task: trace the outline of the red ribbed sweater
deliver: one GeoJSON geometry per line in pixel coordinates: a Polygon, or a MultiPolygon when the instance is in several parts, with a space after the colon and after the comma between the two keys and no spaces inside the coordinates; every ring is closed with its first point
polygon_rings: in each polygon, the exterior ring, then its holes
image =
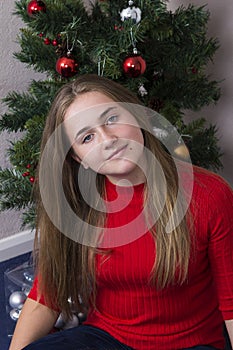
{"type": "MultiPolygon", "coordinates": [[[[195,170],[193,192],[191,206],[195,228],[196,243],[191,255],[187,281],[181,286],[177,285],[169,287],[159,291],[149,283],[149,278],[156,254],[154,242],[151,235],[148,231],[132,242],[115,247],[109,255],[97,255],[97,283],[98,287],[96,302],[97,310],[90,309],[87,319],[85,323],[103,329],[120,341],[135,349],[146,350],[176,350],[199,345],[211,345],[219,349],[224,349],[224,341],[222,331],[223,320],[233,319],[233,197],[231,189],[222,179],[211,173],[201,170],[195,170]]],[[[117,227],[125,225],[139,215],[143,209],[143,184],[134,186],[134,194],[126,207],[117,212],[108,214],[107,227],[117,227]]],[[[127,202],[132,193],[125,187],[118,187],[106,181],[107,197],[115,210],[118,202],[114,201],[118,197],[127,202]]],[[[37,300],[36,283],[28,297],[37,300]]]]}

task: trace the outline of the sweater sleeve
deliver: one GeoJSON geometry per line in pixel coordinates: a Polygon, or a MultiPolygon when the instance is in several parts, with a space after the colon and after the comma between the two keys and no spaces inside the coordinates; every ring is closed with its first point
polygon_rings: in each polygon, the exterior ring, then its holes
{"type": "Polygon", "coordinates": [[[33,283],[32,287],[28,295],[28,298],[32,299],[32,300],[40,302],[41,304],[45,305],[44,297],[42,295],[41,298],[38,298],[38,276],[36,276],[33,282],[33,283]]]}
{"type": "Polygon", "coordinates": [[[209,208],[209,218],[208,222],[209,236],[209,246],[208,251],[211,268],[215,283],[219,300],[219,308],[222,313],[223,319],[226,320],[233,319],[233,193],[231,188],[221,178],[216,181],[212,191],[211,192],[208,200],[209,208]]]}
{"type": "MultiPolygon", "coordinates": [[[[40,303],[41,304],[48,307],[48,305],[46,303],[45,298],[43,294],[39,295],[38,290],[38,276],[36,276],[33,283],[32,287],[28,295],[28,299],[29,298],[40,303]]],[[[55,302],[54,302],[52,306],[52,309],[57,312],[61,312],[60,311],[58,307],[55,302]]]]}

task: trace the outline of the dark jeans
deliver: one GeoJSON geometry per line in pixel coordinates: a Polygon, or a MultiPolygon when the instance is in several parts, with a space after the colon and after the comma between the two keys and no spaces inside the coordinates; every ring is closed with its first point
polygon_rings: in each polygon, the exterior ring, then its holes
{"type": "Polygon", "coordinates": [[[201,346],[190,347],[192,348],[186,348],[182,350],[219,350],[211,346],[205,346],[199,345],[201,346]]]}
{"type": "MultiPolygon", "coordinates": [[[[22,350],[133,350],[133,349],[121,343],[115,339],[110,335],[100,329],[90,326],[80,325],[80,326],[66,330],[51,334],[39,340],[32,343],[24,348],[22,350]]],[[[196,347],[183,350],[214,350],[214,347],[204,346],[198,346],[196,347]]]]}
{"type": "Polygon", "coordinates": [[[121,343],[115,339],[107,333],[97,328],[90,326],[80,325],[80,326],[66,330],[51,334],[39,340],[32,343],[24,348],[22,350],[131,350],[133,349],[121,343]]]}

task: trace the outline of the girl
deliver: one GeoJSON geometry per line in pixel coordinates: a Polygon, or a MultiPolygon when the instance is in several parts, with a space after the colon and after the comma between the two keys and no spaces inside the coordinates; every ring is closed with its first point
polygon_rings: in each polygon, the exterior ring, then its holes
{"type": "Polygon", "coordinates": [[[42,141],[39,174],[36,248],[38,252],[37,273],[32,289],[24,305],[9,350],[24,350],[131,349],[147,350],[210,349],[224,349],[224,340],[222,328],[224,319],[233,345],[233,196],[230,187],[218,176],[208,171],[178,162],[166,151],[160,141],[151,133],[150,116],[143,114],[139,102],[133,94],[121,86],[105,78],[92,75],[83,75],[61,88],[54,101],[47,119],[42,141]],[[87,312],[86,321],[80,326],[47,335],[52,330],[60,311],[68,318],[72,316],[72,310],[87,312]]]}

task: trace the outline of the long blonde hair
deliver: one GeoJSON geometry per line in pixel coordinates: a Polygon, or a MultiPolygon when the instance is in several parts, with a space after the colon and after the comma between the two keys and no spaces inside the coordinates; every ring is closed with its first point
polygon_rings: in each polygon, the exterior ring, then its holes
{"type": "MultiPolygon", "coordinates": [[[[72,315],[69,300],[72,300],[73,305],[80,310],[87,307],[91,303],[95,304],[95,256],[97,249],[80,243],[64,235],[51,221],[42,200],[38,185],[37,194],[37,221],[35,249],[38,253],[37,270],[39,281],[39,292],[44,295],[47,305],[51,307],[55,304],[68,316],[72,315]]],[[[176,167],[172,158],[163,147],[158,139],[144,128],[142,120],[137,120],[142,128],[146,148],[155,155],[165,175],[167,190],[164,207],[155,224],[150,230],[156,244],[156,256],[150,280],[157,288],[163,288],[171,284],[184,282],[187,277],[191,240],[186,217],[174,228],[171,234],[165,233],[165,226],[171,216],[172,211],[176,202],[178,190],[178,179],[176,167]]],[[[77,173],[83,169],[72,157],[72,148],[66,155],[64,149],[64,140],[55,144],[53,157],[50,161],[50,167],[39,172],[46,177],[46,188],[49,196],[52,192],[54,212],[60,220],[64,220],[63,225],[69,225],[69,216],[63,210],[60,191],[56,185],[57,170],[56,165],[65,158],[62,171],[62,189],[70,206],[77,216],[93,227],[104,227],[105,215],[97,208],[86,203],[77,184],[77,173]]],[[[105,78],[94,75],[82,75],[75,80],[63,86],[58,93],[54,100],[47,118],[42,139],[41,150],[42,155],[49,139],[56,129],[64,120],[65,114],[68,108],[79,95],[92,91],[98,91],[109,97],[114,101],[140,104],[139,100],[131,92],[120,85],[105,78]]],[[[159,186],[157,172],[154,167],[150,167],[144,193],[144,201],[147,205],[147,216],[158,211],[158,201],[161,196],[159,186]],[[148,183],[153,187],[148,189],[148,183]]],[[[94,174],[100,196],[104,196],[105,186],[105,176],[98,174],[94,174]]],[[[85,174],[85,186],[90,192],[93,181],[93,172],[89,169],[85,174]]],[[[83,230],[81,234],[85,235],[85,227],[80,226],[71,229],[83,230]]]]}

